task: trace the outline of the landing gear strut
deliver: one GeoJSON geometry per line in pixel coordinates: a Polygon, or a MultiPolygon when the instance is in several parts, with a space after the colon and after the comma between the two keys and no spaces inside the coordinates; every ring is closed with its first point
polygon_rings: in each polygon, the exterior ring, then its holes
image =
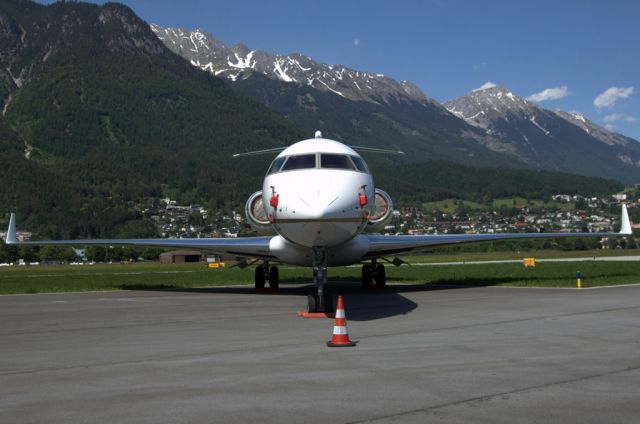
{"type": "Polygon", "coordinates": [[[264,261],[264,264],[256,267],[255,272],[255,287],[257,290],[264,289],[267,282],[271,289],[279,289],[279,269],[275,266],[269,266],[269,261],[264,261]]]}
{"type": "Polygon", "coordinates": [[[327,279],[327,263],[325,250],[321,248],[313,248],[313,281],[317,289],[317,293],[308,295],[308,300],[307,311],[311,313],[318,312],[333,312],[333,300],[331,295],[324,293],[324,289],[327,279]]]}
{"type": "Polygon", "coordinates": [[[374,258],[370,264],[364,264],[362,267],[361,281],[363,290],[370,289],[373,285],[375,281],[375,287],[381,289],[386,287],[386,275],[384,265],[380,264],[377,264],[374,258]]]}

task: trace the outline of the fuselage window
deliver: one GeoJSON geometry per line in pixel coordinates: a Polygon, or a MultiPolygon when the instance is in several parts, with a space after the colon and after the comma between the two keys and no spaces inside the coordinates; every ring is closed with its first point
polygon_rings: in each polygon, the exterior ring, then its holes
{"type": "Polygon", "coordinates": [[[329,154],[321,153],[321,168],[326,169],[334,169],[355,170],[354,164],[349,159],[349,157],[345,155],[335,154],[329,154]]]}
{"type": "Polygon", "coordinates": [[[270,174],[278,172],[282,166],[286,158],[287,157],[277,157],[272,163],[267,173],[268,174],[270,174]]]}
{"type": "Polygon", "coordinates": [[[281,171],[316,168],[316,154],[308,154],[306,155],[289,156],[286,161],[282,167],[281,171]]]}
{"type": "Polygon", "coordinates": [[[355,165],[358,170],[362,172],[369,173],[367,166],[362,158],[357,156],[350,156],[351,159],[355,165]]]}

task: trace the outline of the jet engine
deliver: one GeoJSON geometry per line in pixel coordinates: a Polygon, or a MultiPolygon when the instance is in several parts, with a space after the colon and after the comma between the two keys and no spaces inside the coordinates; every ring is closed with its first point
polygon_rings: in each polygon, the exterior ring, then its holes
{"type": "Polygon", "coordinates": [[[272,228],[268,218],[266,210],[263,203],[262,191],[257,191],[250,196],[247,201],[245,207],[245,214],[250,225],[255,230],[267,230],[272,228]]]}
{"type": "Polygon", "coordinates": [[[376,188],[375,191],[373,213],[369,216],[368,221],[369,227],[377,228],[382,228],[391,220],[393,209],[393,202],[391,196],[383,190],[376,188]]]}

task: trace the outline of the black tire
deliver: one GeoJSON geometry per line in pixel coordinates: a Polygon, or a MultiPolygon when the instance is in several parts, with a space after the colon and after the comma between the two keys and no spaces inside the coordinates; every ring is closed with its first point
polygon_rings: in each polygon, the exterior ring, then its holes
{"type": "Polygon", "coordinates": [[[255,278],[254,280],[255,284],[255,288],[256,290],[260,290],[265,288],[265,282],[264,267],[262,266],[257,266],[255,270],[255,278]]]}
{"type": "Polygon", "coordinates": [[[330,294],[324,294],[324,299],[325,303],[324,304],[325,308],[324,312],[325,312],[329,313],[334,312],[335,306],[334,308],[333,296],[330,294]]]}
{"type": "Polygon", "coordinates": [[[307,312],[312,313],[318,312],[318,300],[317,295],[313,294],[309,294],[308,297],[307,312]]]}
{"type": "Polygon", "coordinates": [[[272,266],[269,271],[269,285],[271,289],[278,289],[279,287],[279,271],[277,267],[276,266],[272,266]]]}
{"type": "Polygon", "coordinates": [[[370,264],[366,264],[362,266],[362,268],[361,281],[363,289],[367,289],[371,288],[372,284],[372,270],[370,264]]]}
{"type": "Polygon", "coordinates": [[[386,286],[386,276],[385,269],[384,265],[380,264],[379,263],[376,267],[375,277],[376,283],[376,287],[381,288],[385,288],[386,286]]]}

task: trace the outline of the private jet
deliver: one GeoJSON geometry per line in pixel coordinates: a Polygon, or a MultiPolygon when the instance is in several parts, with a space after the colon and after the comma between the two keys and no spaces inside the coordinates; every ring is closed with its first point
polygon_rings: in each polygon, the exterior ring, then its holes
{"type": "Polygon", "coordinates": [[[234,156],[244,156],[279,152],[268,169],[261,190],[254,193],[247,200],[245,210],[248,223],[256,230],[273,231],[276,235],[236,238],[162,239],[105,239],[30,241],[20,242],[16,239],[15,214],[11,214],[6,239],[6,244],[51,245],[126,245],[171,248],[191,248],[227,256],[234,256],[246,265],[249,259],[258,264],[255,269],[255,287],[262,290],[267,283],[272,290],[279,287],[279,273],[277,264],[312,267],[315,290],[308,297],[307,311],[312,312],[330,312],[333,306],[332,299],[325,291],[328,267],[362,263],[361,282],[363,289],[374,285],[382,289],[386,284],[385,266],[380,261],[390,262],[396,265],[403,262],[396,256],[410,251],[464,243],[502,240],[571,237],[612,237],[632,234],[626,206],[623,205],[619,232],[450,234],[438,235],[384,235],[374,234],[389,222],[393,213],[393,200],[385,191],[375,187],[373,177],[359,151],[385,151],[378,149],[350,146],[324,137],[317,131],[315,137],[298,142],[288,147],[239,154],[234,156]]]}

